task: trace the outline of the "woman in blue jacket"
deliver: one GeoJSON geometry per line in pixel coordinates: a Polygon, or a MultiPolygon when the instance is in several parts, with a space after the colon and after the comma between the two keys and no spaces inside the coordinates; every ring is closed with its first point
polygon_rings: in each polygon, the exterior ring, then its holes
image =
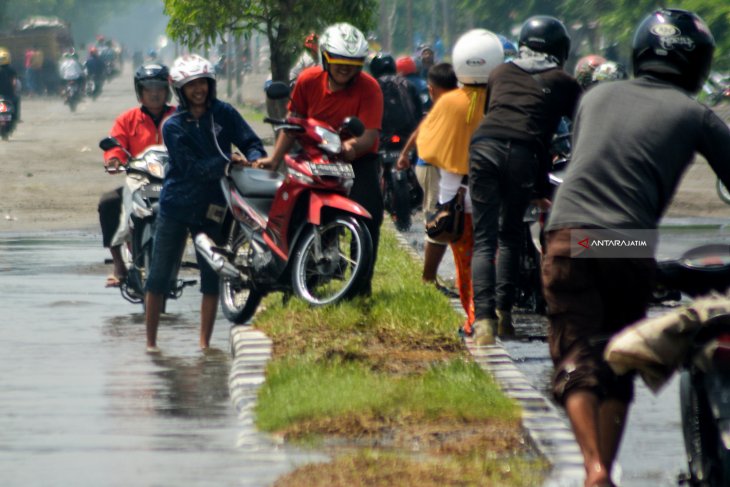
{"type": "MultiPolygon", "coordinates": [[[[187,55],[176,60],[170,74],[173,88],[179,103],[178,110],[163,125],[163,138],[169,152],[170,162],[160,199],[159,214],[151,265],[146,287],[145,312],[148,352],[157,352],[156,337],[165,294],[169,291],[169,276],[184,251],[188,234],[206,233],[210,235],[219,235],[226,204],[219,182],[231,164],[242,164],[246,161],[252,162],[266,155],[263,144],[232,105],[216,99],[216,84],[213,65],[207,60],[197,55],[187,55]],[[244,155],[230,151],[234,144],[244,155]]],[[[197,255],[201,281],[201,323],[199,344],[202,350],[209,347],[218,305],[219,277],[201,256],[197,255]]]]}

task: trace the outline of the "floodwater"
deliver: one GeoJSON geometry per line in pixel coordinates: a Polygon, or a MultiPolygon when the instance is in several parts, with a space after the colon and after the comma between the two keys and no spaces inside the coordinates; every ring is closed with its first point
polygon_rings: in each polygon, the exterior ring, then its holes
{"type": "Polygon", "coordinates": [[[186,289],[182,299],[170,302],[161,322],[158,339],[162,355],[145,354],[145,336],[142,306],[124,302],[117,289],[104,289],[106,250],[101,248],[99,236],[80,234],[28,236],[0,236],[0,305],[2,320],[0,347],[0,486],[208,486],[267,485],[306,459],[308,455],[279,447],[240,420],[229,398],[228,380],[231,363],[227,322],[219,316],[210,352],[204,353],[197,348],[199,295],[196,287],[186,289]]]}
{"type": "MultiPolygon", "coordinates": [[[[636,392],[620,451],[614,478],[619,479],[621,487],[673,487],[678,485],[678,476],[686,470],[686,464],[679,406],[679,380],[676,374],[658,395],[652,394],[640,380],[636,380],[636,392]]],[[[537,390],[550,399],[549,384],[552,371],[552,365],[545,340],[547,331],[544,317],[528,314],[515,313],[518,339],[502,343],[518,367],[537,390]]],[[[685,218],[687,219],[669,219],[664,222],[672,227],[660,230],[660,240],[657,255],[658,259],[678,258],[683,252],[693,247],[707,243],[730,243],[730,227],[721,226],[719,220],[685,218]]],[[[423,255],[423,227],[420,215],[414,216],[412,229],[402,235],[423,255]]],[[[446,280],[455,279],[455,270],[451,253],[447,252],[439,270],[439,275],[446,280]]],[[[666,307],[655,307],[650,310],[650,317],[667,311],[666,307]]]]}

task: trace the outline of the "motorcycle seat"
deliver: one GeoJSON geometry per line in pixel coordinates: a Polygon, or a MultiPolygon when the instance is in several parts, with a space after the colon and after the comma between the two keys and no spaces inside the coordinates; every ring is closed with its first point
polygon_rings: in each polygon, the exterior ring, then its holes
{"type": "Polygon", "coordinates": [[[230,174],[238,191],[245,197],[258,198],[273,198],[276,192],[284,180],[284,176],[277,172],[263,169],[245,168],[233,167],[230,174]]]}

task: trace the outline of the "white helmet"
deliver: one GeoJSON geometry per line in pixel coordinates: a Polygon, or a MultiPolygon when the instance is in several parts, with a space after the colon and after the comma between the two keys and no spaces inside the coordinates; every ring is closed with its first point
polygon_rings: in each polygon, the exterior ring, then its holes
{"type": "Polygon", "coordinates": [[[346,23],[338,23],[328,27],[320,37],[319,44],[322,55],[322,63],[326,70],[328,64],[345,64],[359,66],[363,66],[368,53],[369,47],[366,39],[362,32],[350,24],[346,23]]]}
{"type": "Polygon", "coordinates": [[[187,108],[187,102],[182,92],[182,87],[189,82],[199,78],[205,78],[209,79],[209,92],[208,99],[210,100],[216,97],[215,89],[216,85],[214,67],[210,61],[196,54],[190,54],[179,57],[175,60],[170,71],[170,79],[177,99],[182,108],[187,108]]]}
{"type": "Polygon", "coordinates": [[[486,84],[490,71],[503,62],[504,58],[502,43],[497,35],[485,29],[473,29],[463,34],[457,41],[453,49],[452,58],[455,72],[458,80],[464,85],[481,84],[486,84]]]}

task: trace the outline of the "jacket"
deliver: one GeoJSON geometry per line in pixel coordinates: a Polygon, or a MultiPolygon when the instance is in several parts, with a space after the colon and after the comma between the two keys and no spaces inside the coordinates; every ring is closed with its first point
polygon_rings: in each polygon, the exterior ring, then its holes
{"type": "Polygon", "coordinates": [[[229,162],[233,144],[237,147],[249,161],[254,161],[266,155],[262,142],[232,105],[215,99],[205,114],[199,119],[194,119],[186,109],[180,109],[163,124],[163,138],[168,150],[170,165],[164,181],[163,188],[160,198],[160,215],[194,225],[202,224],[211,204],[225,206],[225,200],[219,182],[229,162]]]}

